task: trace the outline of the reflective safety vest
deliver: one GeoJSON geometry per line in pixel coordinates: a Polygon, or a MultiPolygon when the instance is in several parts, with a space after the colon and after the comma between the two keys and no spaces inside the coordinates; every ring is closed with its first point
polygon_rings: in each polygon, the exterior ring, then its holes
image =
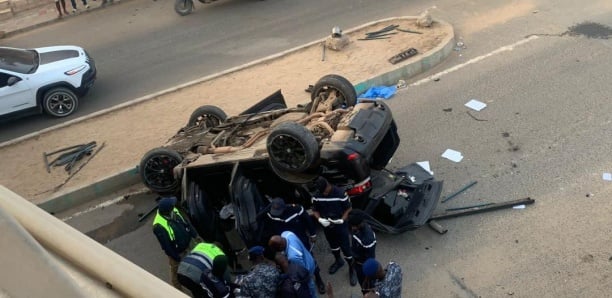
{"type": "Polygon", "coordinates": [[[215,259],[215,257],[221,255],[225,255],[223,251],[218,247],[215,245],[211,243],[202,242],[202,243],[197,244],[192,251],[192,253],[196,253],[205,256],[211,260],[211,261],[215,259]]]}
{"type": "MultiPolygon", "coordinates": [[[[169,236],[171,241],[175,241],[175,237],[173,229],[169,226],[168,221],[167,219],[160,214],[159,215],[159,211],[158,211],[154,220],[153,225],[154,227],[157,223],[158,224],[166,230],[169,236]]],[[[174,212],[184,223],[184,220],[177,208],[173,208],[172,212],[174,212]]]]}

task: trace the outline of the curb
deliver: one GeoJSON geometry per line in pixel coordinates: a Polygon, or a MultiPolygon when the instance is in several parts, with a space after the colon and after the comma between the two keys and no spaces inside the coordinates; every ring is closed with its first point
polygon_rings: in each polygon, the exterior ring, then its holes
{"type": "MultiPolygon", "coordinates": [[[[74,206],[88,202],[97,196],[103,196],[141,182],[138,171],[138,166],[136,166],[99,180],[90,185],[78,188],[74,188],[57,195],[42,203],[38,204],[40,208],[52,213],[64,211],[74,206]]],[[[134,99],[128,102],[106,109],[33,133],[0,144],[0,148],[18,143],[50,131],[68,126],[130,106],[197,84],[207,81],[291,54],[304,48],[325,42],[325,37],[300,46],[220,72],[170,88],[134,99]]],[[[395,85],[399,79],[406,79],[430,69],[440,63],[452,52],[454,45],[454,29],[450,35],[435,48],[424,54],[424,57],[389,72],[378,75],[355,85],[358,96],[372,86],[383,85],[395,85]]],[[[411,19],[417,17],[411,16],[389,18],[371,22],[345,31],[349,33],[383,22],[401,19],[411,19]]],[[[447,22],[439,20],[434,21],[450,26],[447,22]]]]}
{"type": "Polygon", "coordinates": [[[38,207],[52,214],[67,210],[73,207],[89,202],[97,197],[101,197],[122,189],[141,183],[138,167],[133,167],[101,179],[89,185],[82,187],[76,187],[59,194],[44,202],[37,204],[38,207]]]}
{"type": "MultiPolygon", "coordinates": [[[[66,19],[66,16],[61,18],[56,18],[45,21],[24,27],[10,31],[0,31],[0,39],[8,38],[18,34],[33,30],[34,29],[58,22],[60,22],[66,19]]],[[[131,1],[129,0],[122,0],[120,1],[111,3],[104,6],[101,5],[96,7],[89,8],[88,10],[82,11],[75,15],[70,16],[70,18],[95,11],[99,9],[106,8],[110,6],[119,4],[124,1],[131,1]]]]}

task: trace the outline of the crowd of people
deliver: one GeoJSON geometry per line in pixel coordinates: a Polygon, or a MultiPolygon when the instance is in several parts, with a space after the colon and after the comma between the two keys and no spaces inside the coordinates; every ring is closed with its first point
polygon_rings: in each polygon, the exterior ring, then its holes
{"type": "MultiPolygon", "coordinates": [[[[55,0],[55,5],[58,12],[58,18],[62,18],[65,14],[66,16],[70,14],[66,8],[66,0],[55,0]]],[[[71,9],[72,14],[76,14],[78,11],[77,5],[77,1],[75,0],[70,0],[70,5],[71,3],[72,11],[71,9]]],[[[81,0],[82,4],[82,9],[88,10],[90,7],[87,1],[88,0],[81,0]]],[[[114,2],[114,0],[101,0],[101,5],[104,6],[106,5],[114,2]]],[[[94,0],[92,1],[96,1],[98,0],[94,0]]]]}
{"type": "Polygon", "coordinates": [[[274,198],[264,217],[262,238],[268,241],[248,249],[248,257],[252,265],[248,273],[232,278],[228,264],[228,258],[219,243],[206,243],[198,236],[196,231],[176,207],[176,197],[165,197],[159,201],[157,214],[153,223],[153,231],[169,260],[171,281],[172,285],[181,291],[184,287],[195,297],[266,297],[317,297],[323,295],[334,298],[334,291],[330,283],[325,284],[321,276],[319,265],[312,252],[313,245],[317,240],[317,224],[321,227],[335,260],[328,268],[328,274],[333,275],[347,264],[349,285],[353,286],[360,285],[364,297],[401,297],[402,270],[397,263],[391,262],[385,267],[376,258],[376,235],[361,212],[352,210],[350,199],[343,189],[330,183],[322,176],[315,181],[316,191],[312,198],[312,216],[300,205],[286,203],[283,198],[274,198]]]}

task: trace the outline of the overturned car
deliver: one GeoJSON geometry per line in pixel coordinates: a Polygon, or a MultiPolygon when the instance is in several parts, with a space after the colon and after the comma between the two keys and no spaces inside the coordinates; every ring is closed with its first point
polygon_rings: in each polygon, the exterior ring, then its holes
{"type": "Polygon", "coordinates": [[[147,152],[142,159],[139,168],[143,183],[153,191],[160,193],[180,193],[181,201],[198,232],[206,241],[218,241],[235,251],[264,242],[260,217],[268,210],[270,198],[281,197],[287,201],[309,206],[312,195],[312,181],[322,175],[332,183],[345,188],[351,199],[353,208],[365,214],[372,226],[379,231],[398,233],[417,228],[427,222],[437,204],[443,183],[435,180],[429,173],[416,164],[409,165],[393,172],[386,169],[400,143],[396,125],[390,109],[384,102],[366,100],[358,103],[354,87],[349,81],[339,75],[328,75],[321,78],[311,89],[311,101],[293,108],[287,107],[280,90],[271,95],[237,116],[229,117],[219,108],[214,106],[201,106],[193,112],[186,125],[163,146],[147,152]]]}

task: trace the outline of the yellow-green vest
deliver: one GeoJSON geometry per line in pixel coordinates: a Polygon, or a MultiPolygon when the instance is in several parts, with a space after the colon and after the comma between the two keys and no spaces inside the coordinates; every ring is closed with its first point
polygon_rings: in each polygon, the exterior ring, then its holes
{"type": "MultiPolygon", "coordinates": [[[[173,229],[169,226],[168,221],[166,218],[161,215],[158,210],[155,218],[153,222],[154,227],[157,223],[158,224],[166,230],[169,236],[171,241],[175,241],[175,238],[173,229]]],[[[172,212],[174,212],[180,219],[184,221],[178,209],[177,208],[173,208],[172,212]]]]}
{"type": "Polygon", "coordinates": [[[197,253],[201,255],[205,256],[211,260],[211,261],[215,259],[215,257],[220,255],[224,255],[224,253],[220,248],[215,245],[211,243],[207,243],[204,242],[197,244],[192,251],[192,253],[197,253]]]}

